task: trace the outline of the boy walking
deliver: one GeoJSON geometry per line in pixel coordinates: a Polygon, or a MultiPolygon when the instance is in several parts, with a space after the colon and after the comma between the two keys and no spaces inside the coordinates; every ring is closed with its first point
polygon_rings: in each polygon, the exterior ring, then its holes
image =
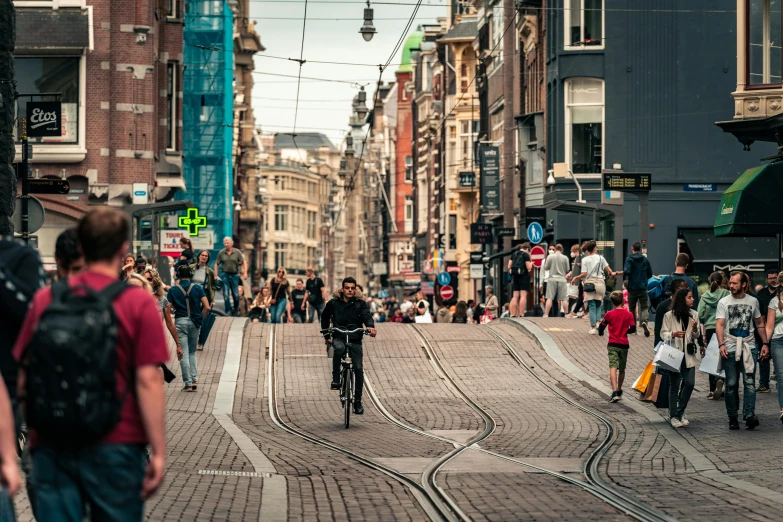
{"type": "Polygon", "coordinates": [[[610,300],[615,308],[607,313],[599,324],[598,331],[599,335],[603,336],[605,329],[609,328],[608,353],[610,372],[610,381],[613,392],[609,402],[618,402],[622,397],[622,390],[629,348],[628,331],[635,321],[633,314],[624,307],[624,300],[622,291],[615,291],[610,294],[610,300]]]}

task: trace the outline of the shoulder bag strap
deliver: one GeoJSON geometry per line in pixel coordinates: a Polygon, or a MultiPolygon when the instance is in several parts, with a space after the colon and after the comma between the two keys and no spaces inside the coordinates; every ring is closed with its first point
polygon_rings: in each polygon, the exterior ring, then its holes
{"type": "Polygon", "coordinates": [[[176,287],[184,294],[185,298],[188,318],[190,318],[191,313],[190,310],[189,294],[193,286],[192,282],[189,287],[187,292],[182,288],[180,284],[177,284],[176,287]]]}

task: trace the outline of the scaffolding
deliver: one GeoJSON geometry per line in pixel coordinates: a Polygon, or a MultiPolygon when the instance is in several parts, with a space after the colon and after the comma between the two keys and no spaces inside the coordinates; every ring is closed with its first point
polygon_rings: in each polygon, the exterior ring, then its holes
{"type": "Polygon", "coordinates": [[[233,174],[232,170],[233,112],[233,14],[226,0],[189,0],[185,14],[183,92],[183,172],[187,190],[178,194],[178,199],[189,199],[207,219],[207,229],[214,233],[215,249],[219,249],[223,238],[232,236],[232,216],[233,174]]]}

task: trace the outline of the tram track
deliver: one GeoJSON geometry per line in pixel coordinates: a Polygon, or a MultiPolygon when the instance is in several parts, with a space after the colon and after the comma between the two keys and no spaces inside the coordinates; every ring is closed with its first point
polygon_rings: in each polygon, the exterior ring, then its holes
{"type": "MultiPolygon", "coordinates": [[[[269,416],[276,426],[290,434],[314,444],[327,448],[360,464],[383,474],[407,487],[411,493],[431,520],[438,521],[457,522],[461,520],[468,520],[453,500],[444,492],[438,488],[433,488],[431,483],[423,481],[421,483],[400,472],[332,442],[310,434],[286,422],[281,418],[278,410],[277,361],[277,341],[275,325],[271,325],[269,336],[269,353],[267,373],[268,399],[269,416]]],[[[444,465],[455,450],[438,460],[443,460],[444,465]]]]}

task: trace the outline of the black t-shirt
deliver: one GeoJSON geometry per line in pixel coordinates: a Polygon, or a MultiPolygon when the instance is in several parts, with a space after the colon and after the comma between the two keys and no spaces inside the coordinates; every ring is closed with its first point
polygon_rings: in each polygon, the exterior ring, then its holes
{"type": "Polygon", "coordinates": [[[295,289],[291,291],[292,305],[292,313],[301,315],[305,315],[305,311],[301,308],[304,302],[305,290],[299,290],[295,289]]]}
{"type": "Polygon", "coordinates": [[[309,302],[314,305],[319,305],[323,303],[323,297],[322,290],[325,285],[319,277],[315,277],[314,279],[307,279],[305,286],[307,291],[312,297],[309,302]]]}
{"type": "Polygon", "coordinates": [[[273,278],[270,282],[271,298],[276,302],[281,299],[285,299],[288,297],[287,293],[289,286],[287,279],[282,282],[278,282],[276,278],[273,278]]]}
{"type": "Polygon", "coordinates": [[[468,320],[466,316],[462,316],[454,315],[452,318],[452,323],[463,324],[467,324],[468,320]]]}
{"type": "Polygon", "coordinates": [[[527,272],[527,267],[526,263],[531,260],[530,256],[527,252],[523,251],[518,251],[513,254],[512,259],[512,274],[517,275],[525,275],[527,272]]]}
{"type": "Polygon", "coordinates": [[[766,317],[770,302],[777,294],[776,288],[775,291],[770,294],[768,285],[758,292],[757,298],[759,302],[759,309],[762,316],[766,318],[766,317]]]}

